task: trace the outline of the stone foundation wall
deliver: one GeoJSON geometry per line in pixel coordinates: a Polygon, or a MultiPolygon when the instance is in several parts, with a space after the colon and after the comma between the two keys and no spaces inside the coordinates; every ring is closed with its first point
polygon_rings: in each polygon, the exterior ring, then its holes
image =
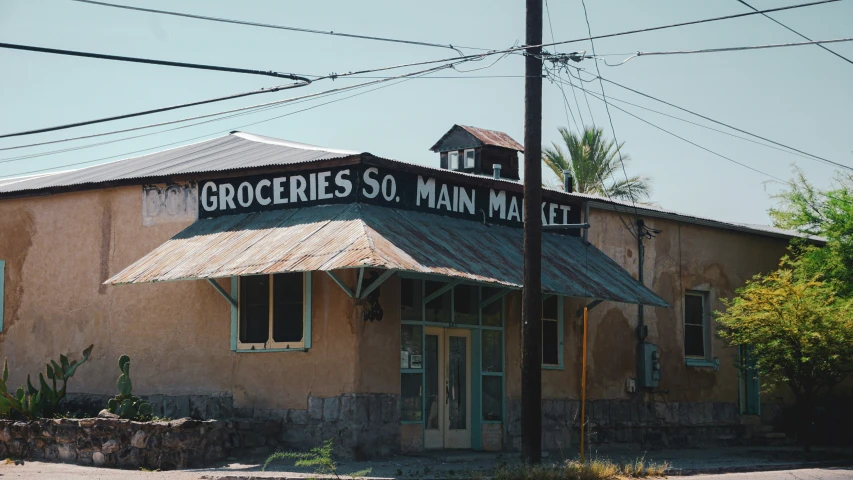
{"type": "Polygon", "coordinates": [[[485,451],[501,451],[503,448],[502,442],[503,432],[503,424],[482,424],[482,449],[485,451]]]}
{"type": "MultiPolygon", "coordinates": [[[[744,438],[747,429],[741,424],[737,405],[732,403],[647,402],[627,400],[590,400],[585,407],[591,443],[632,443],[649,446],[672,446],[685,447],[729,442],[744,438]]],[[[580,400],[561,400],[544,400],[542,406],[543,438],[543,449],[557,450],[575,445],[579,442],[580,428],[580,400]]],[[[513,450],[520,450],[521,434],[521,403],[517,400],[509,400],[507,407],[508,419],[504,447],[513,450]]]]}
{"type": "MultiPolygon", "coordinates": [[[[171,421],[145,422],[100,418],[41,420],[29,422],[0,420],[0,457],[33,458],[56,460],[87,465],[101,465],[126,468],[174,469],[191,467],[240,454],[264,454],[279,450],[306,450],[330,439],[335,440],[335,454],[345,458],[366,459],[387,457],[399,451],[401,442],[398,396],[378,394],[345,394],[330,398],[308,397],[307,409],[275,410],[233,408],[232,398],[224,396],[149,396],[156,416],[171,417],[188,414],[198,419],[187,418],[171,421]]],[[[106,396],[74,394],[69,396],[61,409],[74,413],[98,411],[106,405],[106,396]]]]}

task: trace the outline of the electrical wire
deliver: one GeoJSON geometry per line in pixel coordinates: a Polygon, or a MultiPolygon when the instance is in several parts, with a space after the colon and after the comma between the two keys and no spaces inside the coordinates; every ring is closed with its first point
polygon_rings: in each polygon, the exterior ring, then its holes
{"type": "MultiPolygon", "coordinates": [[[[771,44],[752,46],[746,46],[691,50],[670,51],[648,52],[638,51],[637,53],[630,56],[621,62],[615,64],[611,64],[605,60],[604,61],[607,66],[613,67],[620,66],[635,58],[642,56],[694,54],[713,53],[762,49],[826,44],[827,43],[853,42],[853,38],[839,38],[836,39],[778,44],[771,44]]],[[[595,57],[593,51],[593,58],[595,57]]]]}
{"type": "MultiPolygon", "coordinates": [[[[19,172],[10,177],[0,177],[6,179],[44,172],[60,168],[64,168],[78,166],[131,155],[152,150],[156,150],[175,145],[182,144],[195,140],[234,131],[243,128],[274,120],[345,100],[388,87],[399,84],[417,77],[407,77],[394,82],[351,95],[295,111],[227,129],[169,143],[147,148],[101,158],[46,168],[39,169],[22,172],[19,172]]],[[[279,105],[272,108],[277,108],[284,105],[279,105]]],[[[425,72],[420,75],[426,75],[425,72]]],[[[129,137],[128,139],[137,137],[129,137]]]]}
{"type": "MultiPolygon", "coordinates": [[[[630,200],[634,209],[636,231],[630,230],[635,237],[639,239],[641,234],[640,229],[640,222],[633,191],[629,183],[629,178],[626,171],[621,150],[622,145],[619,144],[615,127],[609,110],[609,106],[606,100],[606,96],[603,83],[599,81],[602,95],[605,102],[605,108],[616,146],[616,150],[622,170],[626,180],[626,185],[630,200]]],[[[581,0],[584,12],[584,16],[588,29],[589,36],[592,37],[590,22],[589,21],[587,8],[585,4],[585,0],[581,0]]],[[[590,43],[593,55],[595,55],[595,49],[594,42],[591,38],[590,43]]],[[[598,65],[595,61],[596,69],[598,69],[598,65]]]]}
{"type": "MultiPolygon", "coordinates": [[[[60,130],[80,126],[106,122],[112,120],[128,118],[171,110],[190,106],[203,104],[260,93],[281,90],[285,87],[275,87],[267,89],[263,89],[251,92],[175,106],[92,120],[22,132],[0,135],[0,138],[4,138],[60,130]]],[[[330,91],[298,97],[244,107],[203,115],[150,125],[121,130],[123,132],[156,126],[160,126],[172,123],[178,123],[202,118],[251,109],[268,105],[291,102],[295,100],[322,95],[330,91]]],[[[443,65],[407,74],[339,88],[331,91],[341,91],[372,84],[415,75],[426,72],[437,71],[452,67],[458,63],[463,63],[472,60],[466,59],[460,59],[443,65]]],[[[89,138],[96,136],[106,135],[119,132],[109,132],[100,134],[77,137],[74,139],[89,138]]],[[[303,84],[295,84],[289,88],[302,85],[303,84]]]]}
{"type": "Polygon", "coordinates": [[[390,38],[311,29],[246,21],[192,14],[115,4],[91,0],[72,0],[80,3],[153,13],[189,18],[241,25],[293,31],[297,32],[318,34],[351,38],[378,41],[424,46],[451,49],[457,52],[461,55],[465,55],[458,49],[486,50],[473,47],[455,46],[448,44],[440,44],[425,42],[390,38]]]}
{"type": "Polygon", "coordinates": [[[269,76],[280,78],[285,78],[300,81],[309,84],[311,80],[303,76],[293,74],[237,68],[159,60],[85,52],[6,43],[0,43],[0,48],[37,52],[71,56],[128,62],[187,68],[228,72],[269,76]]]}
{"type": "MultiPolygon", "coordinates": [[[[573,112],[571,111],[565,91],[562,84],[557,82],[551,82],[558,87],[562,95],[564,112],[566,119],[567,127],[571,125],[569,121],[569,113],[571,113],[571,118],[574,123],[576,131],[581,131],[573,112]]],[[[545,0],[545,7],[552,41],[556,40],[555,39],[548,0],[545,0]]],[[[548,71],[547,67],[545,67],[543,62],[543,67],[548,71]]],[[[559,70],[558,75],[559,77],[559,70]]]]}
{"type": "MultiPolygon", "coordinates": [[[[743,17],[753,15],[836,2],[841,0],[819,0],[819,1],[753,12],[731,15],[662,26],[615,33],[579,39],[529,46],[514,47],[502,50],[494,50],[475,55],[464,55],[459,57],[411,63],[339,74],[333,73],[320,79],[328,78],[333,79],[342,77],[376,72],[445,62],[481,60],[489,55],[509,53],[540,47],[571,43],[582,41],[646,32],[664,29],[743,17]]],[[[74,124],[3,135],[0,138],[38,133],[115,120],[154,113],[207,103],[211,103],[225,99],[261,93],[266,93],[272,89],[262,90],[244,93],[233,96],[174,106],[142,112],[74,124]]],[[[116,5],[90,0],[71,0],[87,3],[100,4],[111,6],[116,5]]],[[[300,85],[273,87],[274,88],[292,88],[300,85]]],[[[117,6],[119,7],[139,10],[138,7],[117,6]]]]}
{"type": "MultiPolygon", "coordinates": [[[[763,16],[804,39],[811,41],[812,39],[806,36],[790,27],[775,19],[766,14],[762,13],[763,16]]],[[[853,64],[853,60],[850,59],[820,44],[816,44],[821,48],[834,55],[849,63],[853,64]]],[[[740,3],[754,11],[758,11],[757,9],[745,1],[743,0],[736,0],[740,3]]]]}
{"type": "Polygon", "coordinates": [[[653,96],[623,85],[614,81],[598,76],[600,80],[614,85],[637,94],[664,104],[677,109],[714,123],[764,141],[793,151],[819,161],[852,171],[853,167],[848,166],[804,151],[781,143],[736,127],[682,107],[653,96]]]}
{"type": "Polygon", "coordinates": [[[137,117],[141,116],[195,106],[207,104],[254,95],[277,92],[283,90],[299,87],[307,85],[307,83],[294,84],[272,87],[227,96],[181,104],[137,112],[72,123],[0,135],[0,138],[7,138],[55,131],[118,120],[137,117]]]}

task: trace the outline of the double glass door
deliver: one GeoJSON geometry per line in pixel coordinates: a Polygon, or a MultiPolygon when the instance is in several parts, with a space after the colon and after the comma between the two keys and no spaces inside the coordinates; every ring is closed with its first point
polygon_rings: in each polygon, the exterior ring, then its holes
{"type": "Polygon", "coordinates": [[[424,359],[426,414],[424,441],[427,449],[453,448],[466,449],[471,447],[471,330],[436,327],[427,327],[425,332],[424,359]]]}

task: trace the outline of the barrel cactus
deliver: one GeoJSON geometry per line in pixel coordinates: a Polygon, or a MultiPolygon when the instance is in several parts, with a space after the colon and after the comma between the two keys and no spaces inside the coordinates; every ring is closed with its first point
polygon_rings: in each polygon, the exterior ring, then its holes
{"type": "Polygon", "coordinates": [[[116,383],[120,393],[108,401],[108,411],[125,419],[139,419],[151,416],[153,411],[151,404],[137,397],[132,395],[132,384],[129,373],[130,365],[130,359],[128,355],[122,355],[119,359],[118,363],[121,374],[116,383]]]}

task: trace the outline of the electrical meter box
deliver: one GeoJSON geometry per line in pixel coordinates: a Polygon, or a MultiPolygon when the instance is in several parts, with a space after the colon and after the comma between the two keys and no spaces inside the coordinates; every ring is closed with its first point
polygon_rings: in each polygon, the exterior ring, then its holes
{"type": "Polygon", "coordinates": [[[639,345],[638,352],[638,362],[641,368],[638,374],[638,386],[654,388],[658,386],[659,381],[661,377],[660,350],[658,346],[644,342],[639,345]]]}

